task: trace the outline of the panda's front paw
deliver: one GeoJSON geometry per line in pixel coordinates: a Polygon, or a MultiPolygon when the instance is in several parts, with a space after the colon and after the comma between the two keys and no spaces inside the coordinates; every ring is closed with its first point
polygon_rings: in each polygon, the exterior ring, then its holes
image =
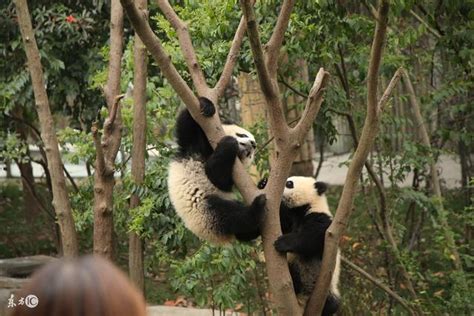
{"type": "Polygon", "coordinates": [[[288,235],[282,235],[274,242],[274,246],[277,251],[282,253],[291,252],[293,248],[292,246],[293,244],[293,240],[292,236],[288,235]]]}
{"type": "Polygon", "coordinates": [[[266,177],[264,178],[263,178],[259,181],[257,185],[258,189],[262,190],[266,187],[268,180],[268,178],[266,177]]]}
{"type": "Polygon", "coordinates": [[[222,154],[232,160],[233,163],[235,157],[238,153],[239,147],[237,140],[234,137],[230,136],[224,136],[219,142],[215,150],[216,153],[219,153],[219,157],[223,157],[222,154]]]}
{"type": "Polygon", "coordinates": [[[199,97],[200,109],[201,114],[206,117],[210,117],[214,115],[216,111],[216,109],[212,101],[204,97],[199,97]]]}

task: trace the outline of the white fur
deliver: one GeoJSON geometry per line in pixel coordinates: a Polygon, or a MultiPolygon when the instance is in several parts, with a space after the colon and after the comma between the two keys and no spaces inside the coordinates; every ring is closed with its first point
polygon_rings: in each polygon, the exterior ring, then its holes
{"type": "Polygon", "coordinates": [[[291,207],[296,207],[301,206],[305,204],[310,204],[311,211],[315,211],[326,214],[332,218],[332,215],[329,208],[325,194],[318,195],[316,190],[314,186],[315,179],[310,177],[296,176],[289,177],[286,181],[292,181],[294,185],[293,189],[285,187],[283,194],[283,198],[286,203],[291,207]]]}
{"type": "MultiPolygon", "coordinates": [[[[226,244],[232,242],[236,237],[218,234],[213,230],[211,220],[209,217],[208,206],[204,197],[211,195],[216,195],[222,198],[230,200],[234,198],[233,193],[221,191],[210,182],[205,172],[203,161],[198,160],[193,157],[189,157],[171,161],[168,170],[168,189],[170,199],[177,213],[182,219],[186,227],[200,238],[215,244],[226,244]]],[[[225,131],[227,135],[235,137],[239,142],[239,149],[244,152],[242,161],[250,165],[253,159],[255,150],[250,141],[256,142],[253,135],[244,129],[234,125],[223,125],[225,131]],[[245,138],[236,136],[237,133],[248,135],[245,138]]]]}
{"type": "Polygon", "coordinates": [[[246,167],[250,166],[254,159],[255,149],[252,145],[253,142],[254,146],[256,144],[254,136],[248,131],[241,127],[237,125],[231,124],[225,124],[221,126],[223,126],[224,132],[227,136],[232,136],[238,141],[239,145],[239,157],[242,162],[246,167]],[[244,135],[246,137],[239,136],[237,134],[244,135]]]}

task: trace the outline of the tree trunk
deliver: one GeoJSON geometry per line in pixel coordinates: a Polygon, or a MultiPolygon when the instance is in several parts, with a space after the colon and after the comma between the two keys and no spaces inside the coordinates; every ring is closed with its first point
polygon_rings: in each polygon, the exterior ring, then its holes
{"type": "MultiPolygon", "coordinates": [[[[442,195],[438,171],[435,158],[433,156],[430,165],[430,176],[432,193],[436,199],[435,203],[438,210],[438,216],[444,233],[448,248],[451,253],[451,257],[453,261],[455,268],[461,272],[463,269],[461,259],[454,239],[453,232],[449,225],[447,218],[447,214],[442,201],[442,195]]],[[[414,119],[414,124],[417,129],[418,135],[423,145],[431,152],[431,142],[429,136],[427,127],[422,116],[419,104],[413,86],[408,74],[405,70],[403,73],[403,82],[408,93],[414,119]]]]}
{"type": "Polygon", "coordinates": [[[59,150],[57,138],[55,133],[54,124],[49,105],[49,102],[45,87],[44,77],[39,52],[32,27],[31,20],[26,0],[15,0],[16,10],[18,15],[18,19],[27,57],[29,71],[31,75],[36,107],[41,128],[41,135],[45,148],[52,185],[53,199],[52,203],[56,213],[61,232],[63,255],[67,257],[78,256],[78,245],[76,232],[67,190],[65,178],[62,167],[62,163],[59,150]]]}
{"type": "MultiPolygon", "coordinates": [[[[37,192],[32,169],[30,152],[28,147],[27,147],[25,155],[29,159],[26,161],[16,161],[21,174],[23,198],[25,214],[35,216],[40,213],[40,208],[36,200],[37,192]]],[[[27,144],[28,144],[28,132],[26,126],[24,125],[23,108],[18,106],[16,106],[12,114],[15,118],[15,130],[21,140],[27,144]]]]}
{"type": "Polygon", "coordinates": [[[94,253],[101,255],[109,259],[113,260],[113,192],[115,183],[114,172],[114,167],[115,161],[121,142],[121,114],[119,105],[121,97],[118,96],[120,89],[120,83],[121,63],[123,43],[123,11],[119,0],[112,0],[111,5],[110,42],[110,52],[108,77],[104,92],[109,112],[109,116],[104,123],[103,136],[101,140],[96,126],[93,127],[93,133],[96,150],[96,161],[94,179],[94,234],[93,238],[94,242],[94,253]]]}
{"type": "MultiPolygon", "coordinates": [[[[146,131],[146,90],[147,68],[147,52],[145,47],[138,36],[135,34],[134,53],[134,84],[133,95],[134,101],[133,124],[133,137],[131,169],[132,176],[135,184],[140,186],[143,182],[145,173],[146,131]]],[[[144,291],[144,276],[143,253],[143,242],[138,234],[134,232],[130,232],[129,237],[129,272],[131,280],[140,290],[144,291]]],[[[138,194],[133,194],[130,201],[130,210],[136,207],[141,203],[138,194]]],[[[146,11],[147,5],[147,0],[138,0],[136,4],[146,11]]]]}

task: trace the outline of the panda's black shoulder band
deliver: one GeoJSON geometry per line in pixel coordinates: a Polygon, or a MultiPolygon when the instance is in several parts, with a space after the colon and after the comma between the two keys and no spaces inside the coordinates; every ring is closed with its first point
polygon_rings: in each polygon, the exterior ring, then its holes
{"type": "Polygon", "coordinates": [[[317,191],[318,195],[320,195],[326,192],[328,187],[328,185],[327,183],[318,181],[314,183],[314,186],[317,191]]]}

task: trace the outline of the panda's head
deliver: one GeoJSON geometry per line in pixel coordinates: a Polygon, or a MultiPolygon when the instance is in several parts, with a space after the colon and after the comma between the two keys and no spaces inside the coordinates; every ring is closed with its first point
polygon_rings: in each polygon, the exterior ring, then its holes
{"type": "Polygon", "coordinates": [[[245,166],[249,166],[253,161],[256,148],[256,142],[254,136],[250,132],[239,126],[234,124],[222,124],[223,128],[226,135],[234,137],[237,141],[239,145],[239,151],[238,155],[240,159],[245,166]]]}
{"type": "Polygon", "coordinates": [[[292,176],[287,179],[282,198],[285,203],[290,207],[299,207],[308,204],[313,212],[327,213],[325,214],[331,215],[325,194],[328,186],[326,183],[317,181],[312,177],[292,176]]]}

